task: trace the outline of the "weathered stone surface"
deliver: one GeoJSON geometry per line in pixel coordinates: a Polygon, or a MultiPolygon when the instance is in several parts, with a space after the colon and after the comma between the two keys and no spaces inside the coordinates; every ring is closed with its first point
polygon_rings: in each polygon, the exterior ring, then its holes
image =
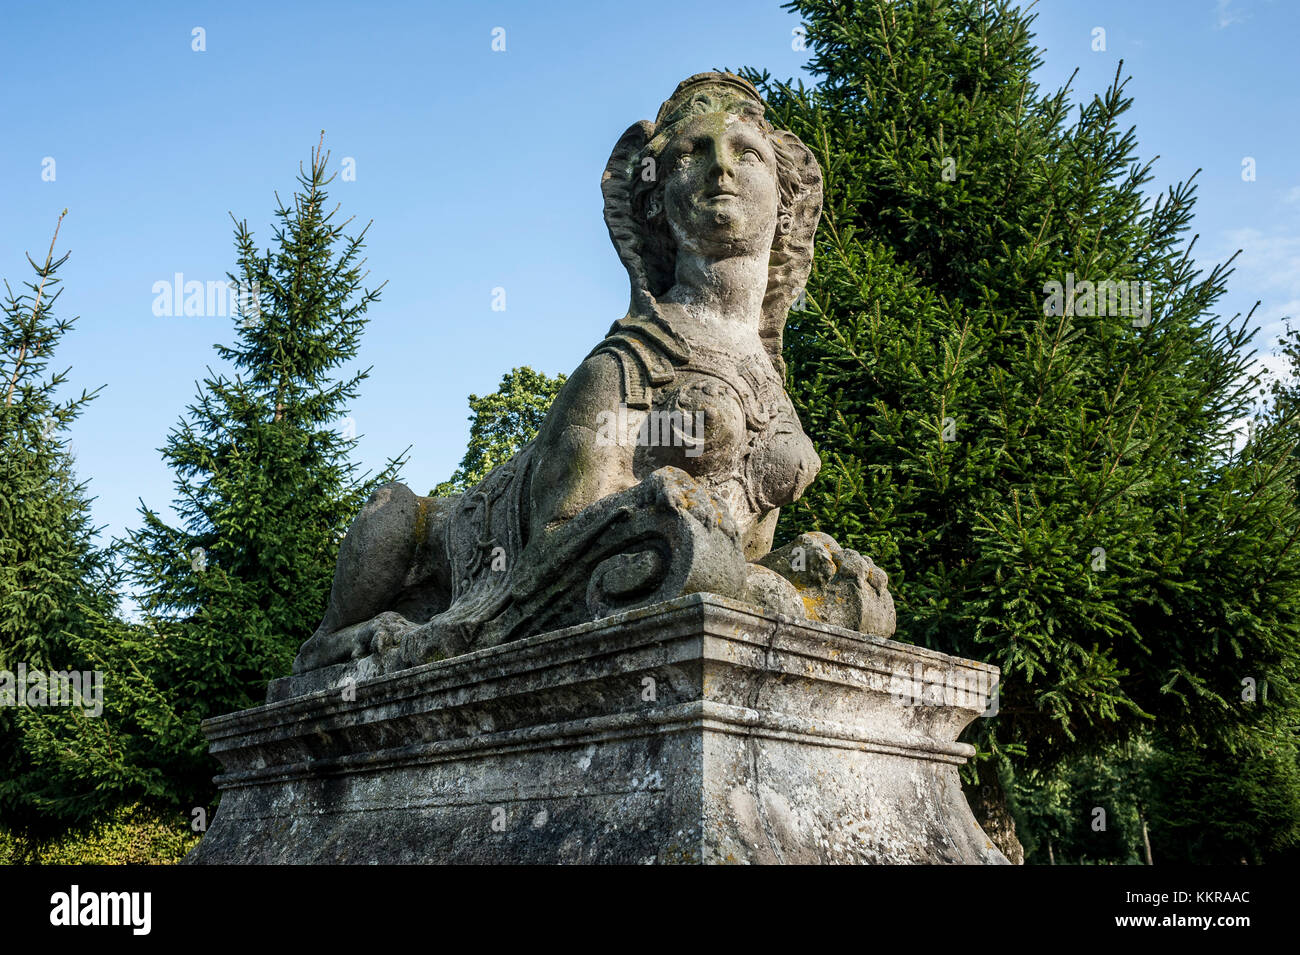
{"type": "Polygon", "coordinates": [[[963,796],[956,770],[973,751],[955,738],[982,710],[997,674],[991,667],[817,623],[778,617],[714,595],[697,595],[386,675],[209,720],[203,726],[223,767],[221,804],[210,829],[187,863],[318,862],[1005,863],[978,827],[963,796]]]}

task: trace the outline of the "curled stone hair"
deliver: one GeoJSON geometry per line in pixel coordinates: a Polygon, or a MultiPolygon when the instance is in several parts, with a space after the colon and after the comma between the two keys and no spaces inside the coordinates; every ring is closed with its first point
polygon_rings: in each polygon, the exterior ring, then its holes
{"type": "Polygon", "coordinates": [[[683,81],[661,107],[654,123],[642,120],[628,129],[615,146],[602,180],[605,219],[613,242],[629,274],[632,290],[630,313],[655,313],[658,300],[675,282],[676,244],[663,218],[649,215],[649,202],[662,186],[657,175],[643,175],[643,170],[653,170],[679,124],[694,116],[722,111],[747,118],[768,137],[775,154],[781,218],[788,217],[789,227],[778,231],[772,246],[759,333],[775,369],[783,375],[782,336],[789,309],[803,287],[811,268],[814,236],[822,205],[822,175],[812,152],[791,132],[775,129],[765,118],[765,105],[753,85],[732,73],[700,73],[683,81]]]}

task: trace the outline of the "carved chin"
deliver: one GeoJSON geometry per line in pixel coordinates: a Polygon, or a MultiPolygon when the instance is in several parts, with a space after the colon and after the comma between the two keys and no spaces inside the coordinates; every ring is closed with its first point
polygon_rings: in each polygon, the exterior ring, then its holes
{"type": "Polygon", "coordinates": [[[704,220],[698,227],[696,245],[703,250],[711,250],[719,254],[732,255],[758,251],[763,237],[751,235],[743,218],[730,210],[718,210],[704,220]]]}
{"type": "Polygon", "coordinates": [[[736,243],[740,237],[735,218],[726,213],[721,212],[714,215],[711,223],[712,229],[712,237],[715,242],[730,246],[736,243]]]}
{"type": "Polygon", "coordinates": [[[724,227],[727,232],[733,231],[735,226],[741,218],[736,209],[721,205],[707,205],[702,207],[703,215],[698,216],[698,223],[697,228],[707,233],[721,231],[718,227],[724,227]]]}

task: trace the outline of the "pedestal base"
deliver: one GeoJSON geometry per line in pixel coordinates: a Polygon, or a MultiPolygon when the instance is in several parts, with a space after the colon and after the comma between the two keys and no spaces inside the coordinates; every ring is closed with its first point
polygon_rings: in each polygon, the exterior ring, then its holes
{"type": "MultiPolygon", "coordinates": [[[[955,738],[985,707],[998,673],[993,667],[818,624],[781,618],[714,596],[696,594],[634,612],[395,673],[310,693],[206,721],[203,728],[222,767],[220,807],[208,832],[186,863],[1006,863],[972,817],[958,780],[958,768],[974,750],[955,738]]],[[[295,691],[295,677],[271,685],[272,699],[295,691]]]]}

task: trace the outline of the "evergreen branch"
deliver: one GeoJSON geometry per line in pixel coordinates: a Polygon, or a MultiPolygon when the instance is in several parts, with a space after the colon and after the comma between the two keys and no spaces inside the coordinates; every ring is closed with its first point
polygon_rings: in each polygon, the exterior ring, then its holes
{"type": "MultiPolygon", "coordinates": [[[[66,207],[60,214],[43,268],[38,270],[41,279],[32,308],[34,321],[41,311],[41,301],[47,280],[52,273],[51,265],[54,249],[63,219],[67,213],[66,207]]],[[[27,342],[23,341],[8,388],[5,403],[6,407],[11,405],[15,385],[20,375],[22,366],[26,356],[27,342]]]]}

